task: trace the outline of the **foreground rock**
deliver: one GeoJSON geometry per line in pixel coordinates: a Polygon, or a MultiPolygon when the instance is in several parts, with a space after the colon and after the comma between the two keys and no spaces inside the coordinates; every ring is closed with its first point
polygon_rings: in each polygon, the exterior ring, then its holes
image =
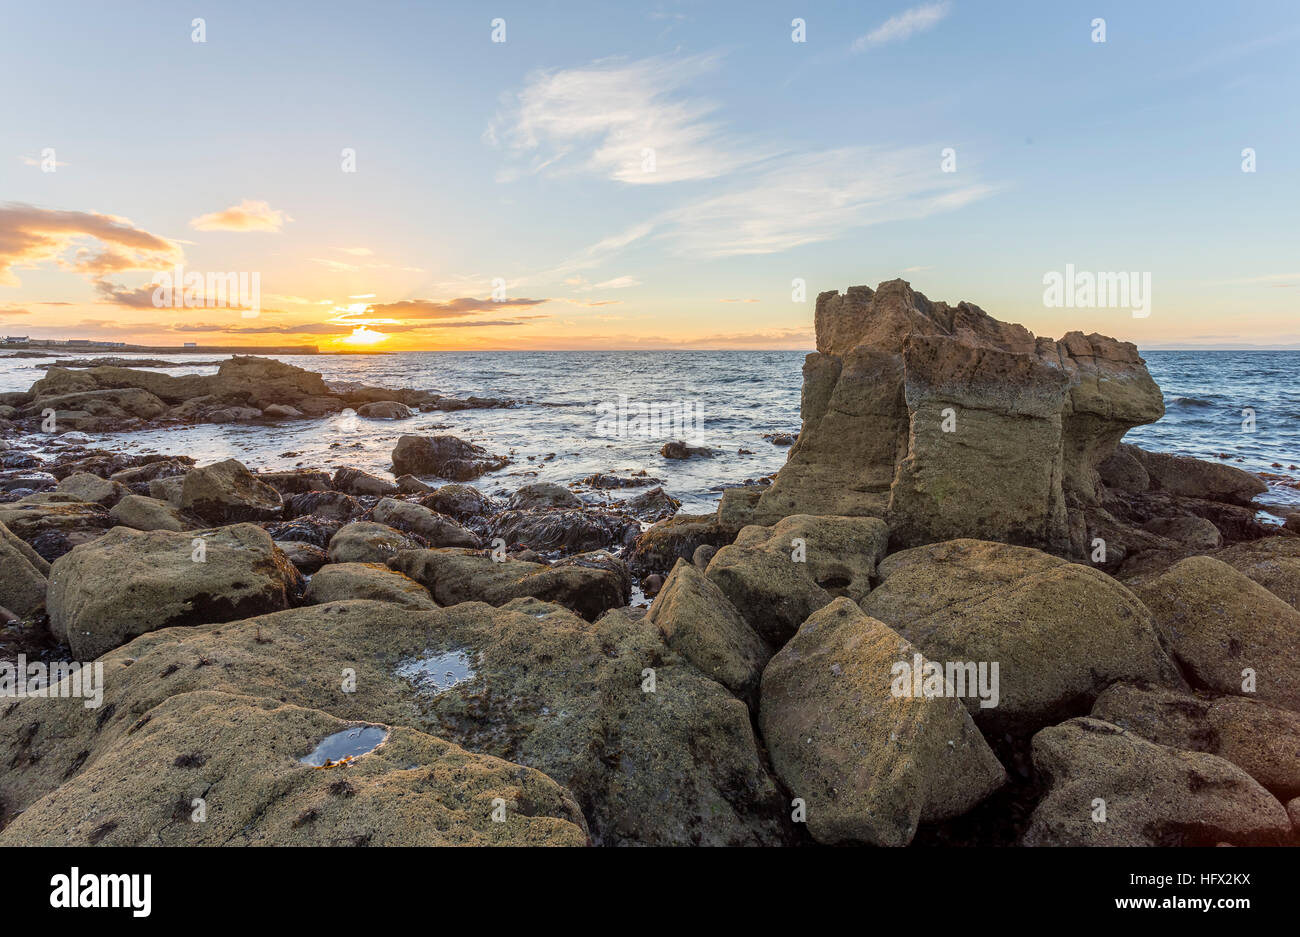
{"type": "Polygon", "coordinates": [[[297,845],[334,846],[583,846],[587,840],[586,822],[571,795],[543,773],[485,755],[475,755],[445,741],[406,727],[382,727],[388,734],[380,746],[342,769],[322,770],[301,762],[318,741],[355,725],[323,712],[259,697],[205,691],[175,695],[148,712],[129,734],[80,774],[29,807],[0,834],[0,846],[297,845]],[[208,807],[204,822],[192,822],[194,800],[201,797],[208,807]],[[505,803],[504,822],[493,820],[496,804],[505,803]]]}
{"type": "Polygon", "coordinates": [[[641,529],[636,519],[617,513],[592,510],[507,510],[493,517],[486,525],[487,536],[492,539],[501,538],[507,546],[521,545],[536,551],[584,552],[609,547],[620,548],[634,541],[641,529]]]}
{"type": "Polygon", "coordinates": [[[1149,742],[1114,725],[1093,718],[1077,718],[1039,732],[1033,740],[1033,763],[1049,789],[1034,811],[1023,840],[1026,846],[1159,846],[1276,843],[1290,834],[1291,825],[1284,806],[1241,769],[1216,755],[1183,751],[1149,742]],[[1097,820],[1098,800],[1104,801],[1104,823],[1097,820]]]}
{"type": "Polygon", "coordinates": [[[1258,699],[1300,711],[1300,612],[1227,564],[1208,556],[1187,557],[1153,580],[1134,587],[1194,685],[1220,693],[1239,695],[1252,692],[1258,699]]]}
{"type": "Polygon", "coordinates": [[[875,518],[794,516],[784,519],[772,527],[749,526],[741,531],[732,545],[721,547],[709,562],[707,573],[756,631],[775,648],[782,645],[811,613],[828,604],[835,595],[846,595],[855,600],[867,595],[878,559],[884,555],[889,533],[883,522],[875,518]]]}
{"type": "Polygon", "coordinates": [[[763,639],[749,626],[718,587],[701,572],[685,560],[678,560],[647,614],[646,620],[658,628],[668,646],[681,654],[703,673],[721,683],[738,696],[748,699],[754,695],[764,668],[773,652],[763,639]]]}
{"type": "Polygon", "coordinates": [[[490,455],[484,448],[449,435],[429,437],[403,435],[392,452],[393,475],[435,476],[453,481],[467,481],[505,466],[509,460],[502,456],[490,455]]]}
{"type": "Polygon", "coordinates": [[[288,607],[301,582],[298,573],[262,530],[248,523],[212,530],[178,533],[161,530],[142,532],[118,526],[94,542],[80,547],[57,560],[50,569],[47,599],[51,633],[70,646],[77,660],[88,661],[138,635],[172,626],[231,621],[288,607]]]}
{"type": "Polygon", "coordinates": [[[805,621],[794,638],[772,658],[762,677],[760,724],[776,771],[794,796],[806,800],[808,830],[818,842],[903,846],[909,844],[919,824],[961,816],[1005,783],[1005,772],[957,698],[896,695],[891,688],[896,664],[913,667],[917,651],[889,627],[865,615],[848,599],[840,598],[805,621]]]}
{"type": "MultiPolygon", "coordinates": [[[[456,549],[404,550],[388,561],[390,567],[403,573],[427,588],[439,605],[450,606],[465,602],[481,602],[498,607],[518,598],[529,597],[559,604],[592,621],[607,610],[626,605],[630,597],[630,583],[625,570],[612,569],[608,563],[585,565],[582,555],[555,566],[512,559],[498,561],[472,551],[456,549]]],[[[611,557],[612,563],[622,565],[611,557]]]]}
{"type": "Polygon", "coordinates": [[[862,601],[862,609],[913,642],[928,659],[941,662],[996,662],[999,667],[999,699],[996,707],[980,707],[977,699],[966,700],[974,720],[986,731],[1030,731],[1088,710],[1099,693],[1117,679],[1181,686],[1181,677],[1163,649],[1150,613],[1133,593],[1103,573],[1027,548],[974,540],[957,540],[895,553],[879,563],[882,584],[862,601]]]}
{"type": "Polygon", "coordinates": [[[103,535],[112,524],[109,514],[101,505],[81,502],[51,501],[24,501],[0,505],[0,524],[4,524],[13,534],[28,544],[45,560],[52,561],[65,554],[78,545],[90,542],[103,535]]]}
{"type": "Polygon", "coordinates": [[[1237,765],[1283,801],[1300,794],[1300,713],[1274,707],[1258,701],[1241,697],[1208,698],[1156,688],[1118,684],[1103,692],[1093,707],[1091,716],[1135,733],[1152,742],[1184,750],[1213,753],[1237,765]]]}
{"type": "Polygon", "coordinates": [[[49,564],[28,545],[0,523],[0,607],[7,609],[23,619],[35,618],[42,614],[45,608],[49,564]]]}
{"type": "MultiPolygon", "coordinates": [[[[0,724],[0,796],[12,811],[23,810],[61,786],[73,793],[66,817],[101,810],[106,802],[92,787],[65,787],[125,750],[150,726],[193,725],[179,754],[217,754],[199,746],[204,720],[160,719],[159,703],[199,690],[266,698],[282,705],[320,711],[340,720],[405,726],[476,752],[536,769],[573,792],[597,844],[776,844],[788,841],[783,822],[789,808],[763,768],[745,705],[666,648],[652,627],[616,611],[591,624],[555,605],[523,599],[499,610],[477,602],[431,611],[414,611],[384,602],[352,601],[296,609],[232,623],[161,631],[144,636],[104,658],[104,705],[97,711],[79,706],[55,707],[40,699],[18,700],[0,724]],[[342,666],[356,669],[355,693],[340,691],[342,666]],[[654,670],[653,692],[646,691],[646,668],[654,670]]],[[[277,757],[258,758],[259,746],[230,746],[255,772],[302,756],[338,723],[314,723],[309,731],[280,732],[254,721],[255,737],[275,738],[277,757]]],[[[426,764],[428,755],[397,746],[392,766],[426,764]]],[[[439,807],[416,799],[410,821],[423,830],[422,812],[439,807]]],[[[503,793],[509,812],[530,813],[526,803],[503,793]]],[[[394,776],[399,786],[430,773],[423,769],[394,776]]],[[[234,769],[236,779],[252,778],[219,759],[213,777],[234,769]]],[[[383,753],[383,747],[348,769],[369,777],[366,761],[383,753]]],[[[428,788],[445,797],[454,789],[438,781],[428,788]]],[[[164,803],[175,803],[180,793],[168,782],[164,803]]],[[[554,815],[546,799],[538,797],[539,815],[554,815]]],[[[111,764],[93,778],[112,778],[111,764]]],[[[275,815],[297,818],[305,806],[295,810],[275,815]]]]}

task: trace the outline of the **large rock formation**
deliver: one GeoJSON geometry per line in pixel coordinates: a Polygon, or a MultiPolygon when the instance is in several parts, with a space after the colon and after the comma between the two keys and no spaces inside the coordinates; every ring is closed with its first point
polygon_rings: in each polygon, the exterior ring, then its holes
{"type": "MultiPolygon", "coordinates": [[[[817,351],[805,359],[801,433],[775,483],[748,507],[751,522],[769,524],[791,514],[878,516],[888,518],[896,545],[906,546],[965,536],[1041,547],[1063,555],[1082,556],[1089,543],[1087,515],[1099,496],[1098,465],[1110,455],[1128,428],[1156,421],[1163,413],[1162,396],[1132,344],[1072,331],[1059,341],[1036,337],[1022,326],[998,321],[971,303],[934,303],[899,279],[872,290],[864,286],[819,294],[816,310],[817,351]]],[[[723,512],[732,512],[746,496],[736,492],[724,499],[723,512]]]]}

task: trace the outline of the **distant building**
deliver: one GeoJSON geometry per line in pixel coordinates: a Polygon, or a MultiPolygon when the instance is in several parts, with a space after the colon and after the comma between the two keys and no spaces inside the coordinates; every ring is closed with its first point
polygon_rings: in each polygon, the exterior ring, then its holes
{"type": "Polygon", "coordinates": [[[193,342],[184,342],[183,347],[189,348],[193,348],[197,347],[197,343],[193,342]]]}
{"type": "Polygon", "coordinates": [[[5,340],[5,344],[26,344],[30,341],[28,336],[6,336],[5,340]]]}
{"type": "Polygon", "coordinates": [[[79,345],[90,345],[94,343],[91,340],[77,339],[71,339],[67,341],[68,346],[79,345]]]}

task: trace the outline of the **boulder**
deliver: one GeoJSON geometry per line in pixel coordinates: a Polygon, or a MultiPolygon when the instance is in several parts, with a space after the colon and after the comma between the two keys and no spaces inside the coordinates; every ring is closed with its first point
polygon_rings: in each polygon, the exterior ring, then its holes
{"type": "Polygon", "coordinates": [[[1087,712],[1099,693],[1116,680],[1139,681],[1182,687],[1181,677],[1162,646],[1150,612],[1134,594],[1104,573],[1028,548],[974,540],[956,540],[894,553],[877,566],[882,583],[861,602],[862,609],[913,642],[928,659],[940,662],[996,662],[999,667],[999,705],[987,708],[967,699],[972,718],[985,731],[1025,733],[1070,716],[1087,712]]]}
{"type": "Polygon", "coordinates": [[[857,601],[869,592],[877,561],[885,554],[889,533],[884,523],[876,518],[791,516],[770,527],[752,526],[742,529],[733,544],[720,548],[709,563],[707,572],[751,626],[774,647],[780,647],[809,615],[840,594],[857,601]]]}
{"type": "Polygon", "coordinates": [[[764,667],[772,655],[772,650],[744,620],[719,588],[698,569],[686,561],[679,559],[648,611],[645,620],[658,628],[666,644],[696,666],[701,672],[724,685],[734,694],[747,699],[753,697],[764,667]]]}
{"type": "Polygon", "coordinates": [[[181,509],[211,523],[217,524],[274,519],[282,513],[283,504],[280,494],[271,486],[259,480],[241,463],[233,458],[208,466],[196,468],[185,474],[181,496],[181,509]]]}
{"type": "Polygon", "coordinates": [[[373,521],[404,531],[417,534],[426,540],[431,547],[477,547],[481,545],[479,537],[449,517],[437,513],[419,504],[384,498],[377,503],[372,513],[373,521]]]}
{"type": "Polygon", "coordinates": [[[384,738],[377,748],[332,771],[302,762],[317,742],[364,727],[321,711],[282,703],[273,698],[202,691],[167,697],[112,748],[100,748],[92,765],[29,807],[0,833],[0,846],[255,846],[583,846],[588,838],[585,821],[571,793],[540,772],[487,755],[472,754],[451,743],[404,726],[376,726],[384,738]],[[209,805],[203,822],[194,822],[195,798],[209,805]],[[498,822],[493,810],[504,802],[504,822],[498,822]]]}
{"type": "Polygon", "coordinates": [[[468,550],[445,548],[432,550],[409,550],[399,553],[388,562],[389,566],[407,575],[427,588],[439,605],[450,606],[465,602],[484,602],[493,606],[501,606],[517,598],[530,597],[559,604],[592,621],[607,610],[627,604],[630,597],[630,583],[625,572],[602,566],[577,564],[551,567],[544,564],[511,559],[497,560],[468,550]]]}
{"type": "Polygon", "coordinates": [[[327,565],[314,574],[303,596],[304,604],[317,605],[345,599],[369,599],[394,603],[415,609],[431,609],[437,607],[424,587],[403,574],[378,563],[356,563],[346,562],[327,565]]]}
{"type": "Polygon", "coordinates": [[[1214,550],[1222,546],[1223,538],[1218,528],[1210,521],[1201,516],[1156,518],[1143,524],[1143,529],[1155,535],[1169,539],[1186,549],[1200,552],[1214,550]]]}
{"type": "Polygon", "coordinates": [[[1295,608],[1300,611],[1300,538],[1285,536],[1273,536],[1246,543],[1234,544],[1215,553],[1214,558],[1226,563],[1295,608]]]}
{"type": "Polygon", "coordinates": [[[365,507],[355,498],[343,491],[312,491],[291,495],[284,501],[284,516],[290,519],[309,516],[347,521],[364,513],[365,507]]]}
{"type": "Polygon", "coordinates": [[[1300,711],[1300,621],[1300,612],[1224,562],[1207,556],[1194,556],[1180,561],[1159,577],[1133,587],[1149,609],[1165,640],[1195,686],[1219,693],[1238,695],[1251,692],[1261,700],[1300,711]]]}
{"type": "Polygon", "coordinates": [[[21,619],[33,619],[43,614],[45,607],[49,564],[26,543],[10,532],[8,528],[0,523],[0,606],[15,614],[21,619]]]}
{"type": "Polygon", "coordinates": [[[183,476],[194,467],[194,459],[187,457],[166,457],[123,468],[112,472],[110,479],[128,487],[160,479],[169,479],[183,476]]]}
{"type": "Polygon", "coordinates": [[[668,574],[679,558],[690,559],[698,547],[706,544],[718,547],[731,543],[740,528],[730,529],[721,525],[713,515],[695,515],[679,514],[653,525],[637,538],[628,552],[627,559],[630,568],[638,577],[654,573],[668,574]]]}
{"type": "Polygon", "coordinates": [[[673,516],[681,506],[681,501],[671,496],[658,486],[631,498],[617,503],[619,509],[643,521],[653,522],[673,516]]]}
{"type": "Polygon", "coordinates": [[[753,504],[749,522],[767,524],[790,514],[888,516],[897,545],[906,546],[957,537],[975,537],[1031,545],[1078,557],[1087,556],[1088,539],[1080,508],[1098,501],[1099,469],[1128,428],[1157,420],[1163,413],[1163,400],[1133,345],[1073,331],[1059,341],[1036,337],[1022,326],[999,322],[973,304],[934,303],[899,279],[871,290],[864,286],[819,294],[816,311],[817,351],[805,360],[801,433],[777,479],[753,504]]]}
{"type": "Polygon", "coordinates": [[[72,495],[78,502],[96,503],[110,508],[130,492],[122,483],[87,473],[76,473],[66,477],[59,482],[57,490],[72,495]]]}
{"type": "Polygon", "coordinates": [[[51,633],[71,647],[76,660],[89,661],[135,636],[166,627],[230,621],[288,607],[302,579],[265,532],[249,523],[186,534],[160,530],[144,532],[119,527],[57,559],[50,569],[47,599],[51,633]]]}
{"type": "Polygon", "coordinates": [[[689,446],[685,441],[671,441],[661,447],[660,453],[664,458],[676,460],[685,460],[693,457],[712,458],[713,454],[712,450],[706,447],[689,446]]]}
{"type": "Polygon", "coordinates": [[[294,541],[317,547],[323,551],[337,532],[344,526],[344,522],[337,519],[315,515],[306,515],[287,521],[263,525],[275,541],[294,541]]]}
{"type": "Polygon", "coordinates": [[[109,513],[112,522],[117,525],[143,531],[159,530],[182,531],[188,526],[182,512],[174,505],[166,501],[138,495],[128,495],[120,500],[109,513]]]}
{"type": "Polygon", "coordinates": [[[300,541],[276,539],[275,544],[285,555],[288,560],[305,576],[309,576],[313,574],[328,562],[328,556],[324,549],[309,543],[300,541]]]}
{"type": "Polygon", "coordinates": [[[417,550],[421,545],[397,529],[378,523],[365,521],[358,521],[344,525],[329,540],[327,554],[331,563],[383,563],[403,550],[417,550]]]}
{"type": "Polygon", "coordinates": [[[177,475],[152,480],[147,483],[150,497],[167,502],[179,508],[183,499],[184,475],[177,475]]]}
{"type": "Polygon", "coordinates": [[[450,516],[459,521],[463,522],[471,518],[495,513],[496,507],[487,496],[472,486],[460,484],[443,485],[420,499],[420,503],[434,511],[450,516]]]}
{"type": "Polygon", "coordinates": [[[271,404],[262,409],[263,416],[269,419],[302,419],[305,415],[302,411],[295,407],[285,404],[271,404]]]}
{"type": "Polygon", "coordinates": [[[345,492],[355,495],[364,495],[384,497],[399,493],[398,485],[374,475],[355,468],[340,468],[335,472],[332,482],[333,488],[340,492],[345,492]]]}
{"type": "Polygon", "coordinates": [[[550,482],[537,482],[523,486],[512,495],[507,504],[507,510],[525,510],[559,508],[581,508],[584,504],[579,497],[565,487],[550,482]]]}
{"type": "Polygon", "coordinates": [[[1117,445],[1114,452],[1099,464],[1098,472],[1103,484],[1109,487],[1138,493],[1147,491],[1150,487],[1150,478],[1144,466],[1141,450],[1134,446],[1122,443],[1117,445]]]}
{"type": "Polygon", "coordinates": [[[421,495],[429,493],[435,490],[434,487],[423,482],[411,475],[402,475],[395,480],[400,492],[404,494],[421,495]]]}
{"type": "Polygon", "coordinates": [[[1100,694],[1090,716],[1113,724],[1153,742],[1178,749],[1213,753],[1235,764],[1282,800],[1300,795],[1300,714],[1248,698],[1198,696],[1154,687],[1117,684],[1100,694]]]}
{"type": "Polygon", "coordinates": [[[413,417],[416,411],[404,404],[397,401],[388,400],[364,404],[357,409],[357,414],[363,418],[392,420],[407,419],[413,417]]]}
{"type": "Polygon", "coordinates": [[[594,510],[507,510],[493,516],[485,528],[488,539],[500,538],[509,546],[522,545],[537,551],[585,552],[607,547],[621,547],[632,542],[641,531],[640,522],[623,514],[594,510]]]}
{"type": "Polygon", "coordinates": [[[1291,826],[1284,806],[1244,771],[1214,754],[1184,751],[1153,743],[1102,720],[1082,717],[1037,732],[1032,743],[1033,764],[1048,790],[1033,812],[1022,842],[1030,846],[1157,846],[1276,843],[1289,834],[1291,826]]]}
{"type": "Polygon", "coordinates": [[[212,410],[205,415],[206,422],[223,423],[246,422],[261,419],[264,413],[259,409],[250,407],[233,406],[220,408],[212,410]]]}
{"type": "Polygon", "coordinates": [[[467,481],[503,467],[510,461],[505,457],[488,454],[484,448],[449,435],[441,435],[430,437],[402,435],[392,453],[394,475],[409,474],[419,476],[435,476],[453,481],[467,481]]]}
{"type": "Polygon", "coordinates": [[[44,560],[53,561],[79,544],[90,542],[103,534],[113,524],[109,515],[102,505],[79,502],[45,502],[24,500],[0,505],[0,524],[4,525],[15,535],[30,545],[44,560]]]}
{"type": "Polygon", "coordinates": [[[865,615],[849,598],[839,598],[804,621],[797,634],[771,660],[763,673],[759,722],[775,770],[793,796],[806,801],[808,831],[816,840],[824,844],[859,843],[887,846],[907,846],[920,823],[961,816],[1004,784],[1007,775],[960,702],[949,693],[930,696],[908,694],[895,693],[895,668],[911,668],[921,659],[919,652],[886,625],[865,615]]]}
{"type": "Polygon", "coordinates": [[[1229,465],[1183,456],[1151,452],[1132,447],[1132,451],[1142,462],[1153,488],[1179,496],[1244,505],[1249,505],[1255,496],[1267,492],[1267,486],[1258,476],[1229,465]]]}
{"type": "Polygon", "coordinates": [[[258,479],[275,488],[282,496],[286,496],[308,492],[328,490],[332,487],[329,474],[321,470],[299,469],[288,471],[258,473],[258,479]]]}

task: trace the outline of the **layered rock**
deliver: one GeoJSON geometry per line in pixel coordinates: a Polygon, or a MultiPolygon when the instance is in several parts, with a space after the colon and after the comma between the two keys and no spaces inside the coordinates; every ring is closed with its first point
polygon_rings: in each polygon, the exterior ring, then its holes
{"type": "Polygon", "coordinates": [[[1157,420],[1163,413],[1162,396],[1132,344],[1072,331],[1059,341],[1036,337],[1022,326],[1000,322],[971,303],[934,303],[897,279],[880,285],[820,294],[816,311],[817,351],[805,360],[801,433],[775,483],[752,503],[749,514],[756,523],[770,523],[789,514],[873,515],[889,518],[896,544],[905,546],[965,536],[1036,546],[1062,554],[1083,556],[1088,545],[1086,509],[1098,501],[1099,469],[1129,428],[1157,420]]]}

